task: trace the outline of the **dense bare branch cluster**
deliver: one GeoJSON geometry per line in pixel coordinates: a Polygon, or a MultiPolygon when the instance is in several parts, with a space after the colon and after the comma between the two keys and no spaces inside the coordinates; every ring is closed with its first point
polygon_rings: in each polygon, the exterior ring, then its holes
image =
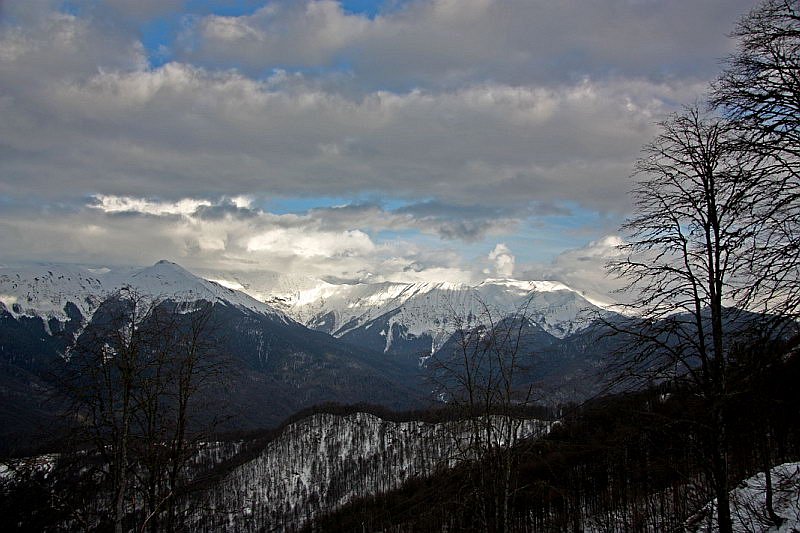
{"type": "Polygon", "coordinates": [[[480,300],[477,307],[483,311],[477,316],[461,316],[455,313],[453,317],[456,327],[452,343],[435,355],[432,364],[436,390],[441,399],[459,414],[464,426],[454,440],[457,462],[468,462],[470,501],[478,507],[482,531],[502,532],[511,531],[512,515],[511,503],[517,488],[512,480],[520,456],[511,449],[531,436],[525,430],[524,410],[539,399],[530,378],[532,359],[526,332],[530,326],[529,301],[524,303],[510,315],[499,313],[480,300]]]}
{"type": "Polygon", "coordinates": [[[796,319],[800,303],[800,115],[800,15],[796,0],[768,0],[742,19],[733,35],[739,40],[739,51],[727,60],[727,68],[711,90],[712,114],[706,115],[694,106],[661,122],[661,134],[646,148],[636,167],[638,180],[634,186],[635,214],[622,228],[626,234],[625,257],[610,264],[611,271],[625,279],[634,298],[629,308],[635,318],[613,327],[631,338],[620,379],[633,381],[676,379],[689,383],[706,404],[711,415],[707,430],[709,444],[703,451],[708,461],[717,499],[717,518],[721,533],[731,532],[728,460],[731,399],[750,381],[734,378],[754,373],[743,369],[759,370],[782,355],[779,345],[791,346],[797,333],[796,319]]]}
{"type": "Polygon", "coordinates": [[[211,304],[200,301],[189,305],[145,296],[130,289],[122,289],[108,298],[72,349],[63,384],[65,393],[70,400],[78,446],[89,456],[96,454],[100,458],[96,477],[101,488],[109,494],[108,515],[116,531],[125,531],[135,524],[136,530],[173,530],[178,524],[178,495],[185,481],[185,469],[204,433],[201,429],[215,422],[207,419],[202,426],[196,418],[202,405],[198,394],[207,383],[221,375],[220,360],[213,357],[214,344],[211,326],[211,304]]]}
{"type": "Polygon", "coordinates": [[[748,221],[758,229],[753,246],[751,275],[753,284],[752,304],[764,311],[796,316],[800,305],[800,188],[800,4],[795,0],[767,0],[740,21],[733,34],[739,41],[738,52],[727,59],[727,67],[712,88],[711,104],[728,118],[737,135],[738,149],[758,158],[758,166],[761,171],[753,197],[760,201],[748,221]]]}

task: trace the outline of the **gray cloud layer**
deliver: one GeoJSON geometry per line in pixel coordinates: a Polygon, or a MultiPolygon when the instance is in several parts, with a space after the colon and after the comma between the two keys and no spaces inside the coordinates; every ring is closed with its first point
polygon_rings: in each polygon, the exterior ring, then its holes
{"type": "MultiPolygon", "coordinates": [[[[169,250],[201,266],[247,267],[270,256],[276,267],[331,268],[339,277],[357,277],[361,271],[462,271],[453,240],[472,242],[497,237],[485,254],[511,232],[546,215],[578,210],[619,217],[628,210],[628,176],[642,144],[654,134],[654,122],[670,111],[701,96],[732,42],[724,36],[752,0],[669,1],[411,0],[372,19],[347,13],[331,0],[266,2],[250,16],[187,16],[172,53],[175,61],[153,69],[137,32],[139,21],[180,11],[185,1],[76,0],[77,14],[62,12],[56,0],[9,0],[0,4],[0,238],[5,256],[107,258],[112,241],[157,258],[169,250]],[[293,219],[225,201],[240,195],[262,200],[284,197],[384,198],[404,201],[405,207],[389,210],[370,203],[308,211],[293,219]],[[413,231],[443,239],[441,251],[410,241],[382,242],[382,231],[413,231]],[[314,247],[330,251],[337,264],[312,267],[304,254],[314,247]],[[116,213],[91,198],[155,203],[116,213]],[[189,197],[190,213],[145,212],[189,197]],[[344,250],[327,240],[348,243],[344,250]]],[[[495,248],[494,264],[514,265],[512,251],[495,248]]]]}
{"type": "Polygon", "coordinates": [[[665,1],[649,0],[610,0],[599,2],[576,0],[412,0],[373,19],[347,13],[333,0],[311,1],[281,0],[270,2],[251,15],[236,17],[209,16],[193,19],[182,36],[181,54],[195,61],[216,65],[232,63],[256,73],[277,65],[316,67],[345,62],[357,75],[381,86],[451,85],[488,78],[507,84],[558,84],[587,76],[704,77],[716,67],[715,61],[729,51],[730,43],[722,38],[741,13],[751,8],[754,2],[746,0],[665,1]]]}
{"type": "MultiPolygon", "coordinates": [[[[440,1],[411,3],[401,11],[373,20],[343,13],[335,1],[270,3],[251,17],[203,19],[203,24],[253,28],[225,30],[233,47],[226,52],[218,33],[194,37],[215,53],[248,55],[240,40],[247,38],[265,65],[281,60],[270,56],[272,48],[317,57],[295,43],[320,50],[338,50],[354,31],[391,41],[387,48],[364,42],[356,58],[371,56],[416,67],[452,48],[444,63],[474,65],[491,70],[458,87],[394,92],[378,90],[359,95],[327,89],[309,77],[279,72],[262,81],[228,70],[213,70],[186,63],[173,63],[157,69],[146,68],[144,51],[135,39],[107,30],[108,24],[44,9],[22,25],[6,20],[0,35],[0,101],[3,172],[0,178],[0,195],[63,196],[65,191],[167,197],[247,194],[344,196],[366,191],[412,199],[429,198],[462,205],[488,201],[494,205],[572,201],[597,210],[625,210],[626,175],[642,141],[653,133],[652,123],[677,102],[693,101],[702,91],[706,81],[674,77],[654,80],[646,71],[664,67],[647,49],[666,45],[666,53],[696,70],[694,59],[676,53],[676,46],[688,46],[686,25],[670,24],[682,13],[691,28],[708,18],[716,3],[702,3],[694,12],[683,3],[592,3],[583,10],[568,2],[556,9],[551,2],[440,1]],[[568,80],[558,76],[520,85],[494,71],[523,49],[567,70],[585,73],[579,80],[568,80]],[[562,24],[581,35],[570,54],[582,57],[587,67],[573,67],[542,46],[545,41],[564,50],[574,31],[564,31],[562,24]],[[626,78],[620,64],[637,62],[651,65],[626,78]],[[591,77],[590,65],[603,65],[613,76],[591,77]],[[653,28],[656,20],[675,29],[675,35],[653,28]],[[637,29],[609,34],[623,23],[637,29]],[[442,44],[456,35],[466,43],[442,44]],[[272,43],[275,39],[293,39],[286,45],[272,43]],[[631,54],[649,58],[634,61],[631,54]]],[[[718,22],[698,33],[695,54],[703,64],[722,53],[727,45],[718,22]]],[[[536,63],[523,72],[538,72],[536,63]]],[[[432,69],[448,78],[446,69],[432,69]]],[[[384,73],[363,68],[382,78],[384,73]]]]}
{"type": "MultiPolygon", "coordinates": [[[[411,199],[431,197],[450,203],[471,204],[479,200],[497,206],[534,202],[553,203],[570,200],[595,210],[623,209],[630,163],[636,157],[640,140],[652,136],[654,120],[669,108],[665,101],[690,99],[698,87],[643,81],[588,81],[553,89],[485,84],[442,93],[414,92],[402,94],[379,92],[357,100],[304,85],[287,87],[280,78],[259,82],[231,73],[214,73],[179,63],[154,70],[102,72],[83,79],[37,80],[23,89],[16,60],[0,65],[5,94],[1,107],[4,169],[0,183],[0,194],[62,195],[64,190],[175,198],[191,190],[194,195],[253,194],[346,196],[365,191],[411,199]],[[54,178],[63,185],[58,191],[51,186],[54,178]]],[[[26,50],[16,58],[26,64],[26,50]]]]}

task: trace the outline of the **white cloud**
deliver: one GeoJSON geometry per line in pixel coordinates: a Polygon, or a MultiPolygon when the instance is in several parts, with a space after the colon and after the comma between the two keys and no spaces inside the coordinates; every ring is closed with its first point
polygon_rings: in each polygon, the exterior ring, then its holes
{"type": "Polygon", "coordinates": [[[271,253],[279,255],[288,254],[305,258],[321,258],[365,256],[375,251],[376,247],[368,235],[359,230],[348,230],[339,232],[323,231],[312,233],[305,228],[278,228],[265,231],[249,238],[246,244],[247,252],[271,253]]]}
{"type": "Polygon", "coordinates": [[[583,292],[588,296],[600,302],[616,302],[624,300],[624,296],[617,291],[624,285],[623,281],[608,273],[606,266],[609,261],[619,259],[623,253],[618,247],[625,243],[619,235],[606,235],[599,239],[592,241],[581,247],[566,250],[556,256],[548,265],[528,266],[522,275],[523,279],[548,279],[560,281],[575,289],[583,292]]]}
{"type": "Polygon", "coordinates": [[[94,207],[108,213],[118,213],[129,212],[156,215],[190,215],[196,212],[199,207],[212,205],[210,201],[186,198],[173,202],[161,202],[152,200],[137,198],[112,196],[99,194],[93,197],[98,201],[94,207]]]}
{"type": "Polygon", "coordinates": [[[494,265],[494,271],[499,277],[506,278],[510,278],[513,276],[515,261],[515,257],[504,243],[498,243],[493,250],[489,253],[488,258],[494,265]]]}
{"type": "MultiPolygon", "coordinates": [[[[165,258],[194,269],[241,271],[273,271],[336,280],[409,281],[473,280],[473,272],[460,266],[463,259],[453,250],[443,246],[423,247],[403,239],[377,240],[357,226],[369,220],[360,217],[328,218],[336,210],[313,210],[303,214],[275,214],[250,207],[237,206],[232,200],[209,201],[187,198],[176,201],[103,196],[79,210],[60,211],[47,208],[38,210],[32,215],[20,216],[26,209],[4,211],[0,216],[0,244],[6,261],[49,260],[95,264],[147,264],[165,258]]],[[[413,219],[405,219],[407,224],[414,225],[413,219]]]]}
{"type": "Polygon", "coordinates": [[[369,27],[369,21],[360,16],[346,14],[339,3],[331,0],[317,0],[311,2],[285,1],[268,3],[251,15],[241,16],[224,16],[212,15],[192,20],[181,38],[189,57],[205,58],[263,69],[278,64],[316,65],[326,63],[338,52],[358,39],[369,27]]]}

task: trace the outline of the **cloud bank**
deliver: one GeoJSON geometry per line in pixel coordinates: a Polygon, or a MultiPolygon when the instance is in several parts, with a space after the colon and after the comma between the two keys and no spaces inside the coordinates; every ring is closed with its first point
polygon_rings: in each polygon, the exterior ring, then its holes
{"type": "MultiPolygon", "coordinates": [[[[516,245],[525,234],[547,234],[551,243],[563,237],[563,249],[576,247],[575,239],[550,222],[555,217],[622,219],[630,207],[627,193],[632,165],[660,117],[700,96],[732,44],[725,35],[753,2],[744,0],[674,1],[415,0],[388,3],[374,16],[348,11],[334,0],[263,1],[238,16],[182,1],[74,0],[69,5],[53,0],[6,0],[0,6],[0,241],[5,257],[42,260],[150,261],[166,256],[198,266],[249,269],[262,265],[353,279],[372,276],[452,276],[464,279],[485,268],[500,274],[531,272],[541,255],[516,245]],[[288,198],[302,205],[291,212],[270,207],[288,198]],[[154,43],[150,30],[160,22],[169,34],[154,43]]],[[[585,224],[580,230],[597,244],[608,229],[585,224]]],[[[578,277],[558,265],[569,258],[555,255],[551,275],[578,277]]]]}

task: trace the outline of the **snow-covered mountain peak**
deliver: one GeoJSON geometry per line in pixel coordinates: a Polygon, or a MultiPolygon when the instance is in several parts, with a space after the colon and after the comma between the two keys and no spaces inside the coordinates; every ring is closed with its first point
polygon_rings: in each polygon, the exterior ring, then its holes
{"type": "Polygon", "coordinates": [[[527,293],[534,292],[575,291],[563,283],[555,281],[549,281],[502,279],[488,278],[477,287],[495,286],[504,287],[510,289],[516,289],[527,293]]]}
{"type": "Polygon", "coordinates": [[[271,306],[244,293],[224,286],[218,283],[204,279],[193,274],[178,264],[165,260],[161,260],[151,266],[143,268],[134,272],[126,279],[121,279],[119,285],[129,285],[143,293],[157,297],[183,301],[193,301],[203,299],[211,302],[235,305],[256,312],[275,316],[283,320],[288,320],[285,314],[275,309],[271,306]]]}
{"type": "Polygon", "coordinates": [[[342,337],[362,329],[380,337],[387,348],[402,335],[412,338],[431,337],[435,349],[465,320],[473,322],[488,312],[496,319],[523,311],[546,331],[558,337],[570,335],[589,324],[592,316],[604,308],[561,282],[506,279],[488,279],[474,286],[448,282],[392,282],[341,284],[295,276],[282,276],[275,272],[221,273],[208,272],[204,279],[173,262],[162,260],[148,267],[115,269],[57,265],[36,265],[18,269],[0,268],[0,305],[14,315],[40,316],[64,321],[68,319],[65,305],[71,301],[85,318],[89,318],[103,299],[119,288],[129,286],[145,296],[182,301],[206,300],[272,316],[286,322],[292,318],[311,327],[342,337]]]}
{"type": "Polygon", "coordinates": [[[532,295],[536,293],[543,293],[567,291],[574,294],[577,299],[588,302],[594,308],[598,308],[607,311],[619,312],[619,306],[615,304],[593,298],[582,291],[577,290],[561,282],[550,280],[529,280],[497,279],[489,278],[477,286],[478,289],[489,287],[499,287],[505,290],[510,291],[517,290],[519,294],[532,295]]]}
{"type": "Polygon", "coordinates": [[[361,285],[359,290],[351,291],[355,292],[364,293],[360,298],[351,300],[348,305],[349,308],[361,307],[365,305],[379,306],[389,302],[397,302],[401,303],[413,297],[437,291],[461,291],[470,289],[468,285],[457,283],[439,282],[398,283],[390,282],[386,283],[361,285]]]}
{"type": "Polygon", "coordinates": [[[143,287],[149,283],[155,286],[182,288],[190,289],[197,281],[202,279],[195,276],[178,264],[165,260],[161,260],[151,266],[145,267],[136,271],[130,276],[131,280],[141,283],[143,287]]]}
{"type": "Polygon", "coordinates": [[[413,283],[387,282],[338,285],[326,282],[319,282],[299,290],[273,293],[271,301],[297,320],[314,329],[325,331],[335,336],[350,338],[354,335],[379,335],[371,341],[383,343],[385,351],[392,350],[399,338],[412,339],[431,338],[431,350],[436,350],[455,330],[458,324],[480,322],[489,312],[493,321],[514,314],[523,313],[550,334],[562,338],[588,326],[603,307],[590,301],[582,294],[561,282],[546,280],[488,279],[476,285],[442,282],[421,282],[413,283]]]}
{"type": "Polygon", "coordinates": [[[143,295],[180,301],[193,301],[203,299],[213,302],[236,306],[255,312],[272,316],[284,321],[291,320],[285,314],[250,296],[196,276],[176,263],[163,260],[151,266],[137,269],[123,268],[113,270],[106,268],[90,268],[79,266],[50,264],[30,265],[20,268],[0,267],[0,306],[14,316],[40,316],[47,319],[55,318],[63,322],[68,319],[65,307],[68,303],[74,304],[85,319],[91,317],[101,302],[113,292],[123,287],[131,287],[143,295]]]}
{"type": "Polygon", "coordinates": [[[435,290],[453,291],[454,290],[467,290],[471,288],[470,286],[464,283],[448,282],[418,282],[416,283],[407,284],[414,289],[417,293],[429,292],[435,290]]]}

